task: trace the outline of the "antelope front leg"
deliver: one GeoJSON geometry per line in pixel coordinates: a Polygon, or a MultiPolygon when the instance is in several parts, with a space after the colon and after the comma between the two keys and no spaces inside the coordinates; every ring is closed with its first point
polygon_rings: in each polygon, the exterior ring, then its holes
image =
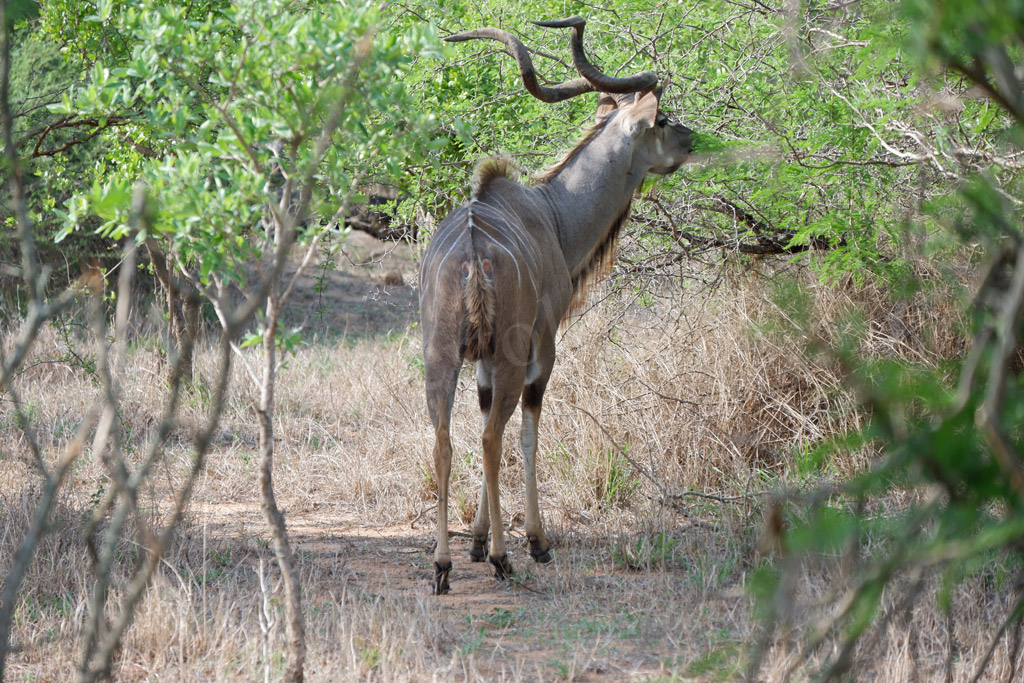
{"type": "Polygon", "coordinates": [[[437,479],[438,497],[437,534],[433,565],[434,569],[434,576],[432,591],[435,596],[449,593],[449,576],[452,566],[448,537],[448,494],[451,458],[451,444],[447,424],[440,424],[436,432],[434,452],[434,462],[437,479]]]}
{"type": "Polygon", "coordinates": [[[545,563],[552,561],[550,547],[542,528],[539,511],[536,476],[537,431],[541,405],[532,406],[527,403],[529,387],[523,405],[520,443],[523,455],[526,499],[526,509],[525,530],[530,547],[530,554],[536,562],[545,563]]]}

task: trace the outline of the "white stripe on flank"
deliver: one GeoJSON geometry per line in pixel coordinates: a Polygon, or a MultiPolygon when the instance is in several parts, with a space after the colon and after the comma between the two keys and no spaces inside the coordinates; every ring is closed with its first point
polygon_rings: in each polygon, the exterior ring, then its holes
{"type": "Polygon", "coordinates": [[[446,227],[445,231],[439,235],[433,237],[426,254],[423,262],[422,269],[426,270],[437,256],[444,244],[444,240],[452,238],[456,239],[459,233],[458,226],[454,226],[449,229],[446,227]]]}
{"type": "Polygon", "coordinates": [[[516,232],[513,225],[506,222],[495,219],[491,219],[492,228],[497,233],[507,239],[509,243],[514,245],[523,255],[536,260],[537,256],[535,249],[530,243],[525,241],[520,234],[516,232]]]}
{"type": "Polygon", "coordinates": [[[540,294],[533,268],[541,262],[540,248],[526,227],[504,199],[494,196],[494,203],[483,202],[474,197],[464,206],[465,212],[464,217],[451,216],[455,221],[433,246],[424,262],[424,268],[435,267],[435,275],[432,288],[437,293],[441,274],[446,263],[467,232],[477,231],[506,253],[515,267],[517,275],[517,288],[522,288],[522,268],[526,268],[528,280],[535,297],[540,294]]]}
{"type": "MultiPolygon", "coordinates": [[[[483,208],[487,210],[481,215],[491,223],[491,228],[500,236],[504,237],[525,257],[529,251],[529,257],[536,262],[538,258],[538,250],[532,239],[521,225],[510,219],[515,217],[498,208],[487,204],[480,204],[478,209],[483,208]]],[[[528,266],[527,273],[535,296],[540,294],[532,270],[528,266]]],[[[484,234],[497,243],[497,236],[484,230],[485,226],[479,226],[484,234]]],[[[519,269],[518,261],[516,262],[517,270],[519,269]]]]}
{"type": "Polygon", "coordinates": [[[511,211],[508,206],[502,198],[496,196],[495,198],[501,205],[504,215],[508,217],[506,222],[517,238],[524,246],[526,250],[530,252],[530,256],[536,260],[539,258],[539,253],[538,248],[533,237],[526,228],[519,220],[515,212],[511,211]]]}
{"type": "Polygon", "coordinates": [[[514,254],[504,245],[493,236],[485,232],[481,233],[488,238],[507,253],[515,266],[517,273],[517,284],[520,289],[521,287],[521,273],[519,264],[514,254]]]}
{"type": "Polygon", "coordinates": [[[442,266],[454,249],[459,243],[461,235],[457,230],[453,229],[452,231],[456,236],[448,250],[437,265],[435,270],[434,291],[436,296],[438,290],[438,283],[439,277],[443,269],[442,266]]]}

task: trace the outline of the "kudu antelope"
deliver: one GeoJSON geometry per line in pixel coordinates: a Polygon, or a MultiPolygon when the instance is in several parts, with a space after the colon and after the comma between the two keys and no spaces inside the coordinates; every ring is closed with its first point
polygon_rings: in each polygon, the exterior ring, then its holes
{"type": "Polygon", "coordinates": [[[438,490],[438,518],[433,587],[434,594],[448,593],[451,559],[448,538],[448,490],[452,451],[449,426],[459,372],[464,361],[475,362],[478,396],[483,418],[483,484],[473,528],[472,561],[490,560],[498,579],[510,574],[499,502],[498,477],[504,428],[522,397],[522,425],[520,437],[525,473],[526,501],[525,529],[533,559],[538,562],[551,561],[550,547],[542,528],[537,499],[535,460],[541,403],[555,359],[555,336],[559,325],[591,276],[611,259],[617,235],[628,219],[632,197],[647,173],[669,174],[679,168],[690,152],[694,132],[657,110],[661,92],[655,75],[647,71],[624,79],[606,76],[588,61],[581,44],[585,20],[575,17],[535,25],[572,29],[571,44],[574,65],[581,77],[549,88],[539,84],[527,49],[516,37],[500,29],[486,28],[448,36],[450,42],[489,38],[502,42],[516,59],[526,91],[545,102],[556,102],[590,92],[600,92],[595,125],[564,159],[527,186],[515,182],[507,160],[487,159],[477,167],[470,201],[439,224],[423,257],[420,278],[427,406],[435,431],[434,460],[438,490]]]}

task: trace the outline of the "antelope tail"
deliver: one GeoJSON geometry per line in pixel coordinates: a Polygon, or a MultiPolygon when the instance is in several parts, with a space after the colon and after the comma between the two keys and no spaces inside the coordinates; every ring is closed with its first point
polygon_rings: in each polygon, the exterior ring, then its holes
{"type": "Polygon", "coordinates": [[[465,284],[463,296],[463,303],[466,314],[464,356],[465,360],[474,361],[490,357],[493,351],[493,333],[496,304],[496,297],[492,265],[489,259],[479,257],[464,263],[462,267],[465,284]]]}

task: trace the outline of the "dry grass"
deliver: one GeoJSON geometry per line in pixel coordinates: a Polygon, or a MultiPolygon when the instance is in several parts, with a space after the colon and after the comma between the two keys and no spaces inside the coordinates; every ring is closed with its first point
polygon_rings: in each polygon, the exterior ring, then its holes
{"type": "MultiPolygon", "coordinates": [[[[758,531],[767,491],[796,482],[794,463],[803,449],[858,422],[838,368],[802,357],[799,344],[751,331],[776,313],[762,274],[734,273],[725,296],[668,291],[644,305],[613,295],[565,328],[541,424],[539,476],[542,513],[557,554],[553,565],[534,566],[524,549],[517,416],[507,430],[502,489],[518,579],[506,585],[492,580],[483,565],[468,563],[466,539],[455,537],[452,596],[429,597],[434,488],[429,456],[432,436],[423,402],[419,331],[401,326],[392,335],[321,339],[299,351],[279,377],[276,487],[293,535],[303,578],[311,680],[663,680],[731,678],[740,674],[759,632],[745,588],[758,556],[758,531]],[[691,491],[714,496],[670,498],[691,491]]],[[[236,367],[229,405],[189,514],[124,642],[115,676],[124,680],[255,680],[284,670],[278,581],[257,507],[255,390],[236,367]],[[266,608],[273,617],[266,636],[258,614],[266,608]]],[[[88,597],[89,564],[81,535],[88,509],[106,485],[102,466],[86,457],[73,472],[23,589],[8,672],[10,680],[56,680],[73,670],[88,597]]],[[[983,577],[965,582],[954,596],[953,632],[936,604],[937,579],[932,579],[910,615],[895,618],[863,647],[861,678],[887,681],[940,678],[950,656],[954,681],[968,679],[1011,595],[996,579],[983,577]]],[[[924,336],[926,306],[893,305],[852,285],[813,290],[818,332],[838,329],[850,304],[872,302],[866,346],[873,353],[936,359],[953,351],[956,335],[924,336]]],[[[17,381],[48,453],[58,453],[97,392],[87,373],[63,364],[44,364],[27,371],[17,381]]],[[[5,572],[37,496],[24,442],[6,404],[0,404],[0,572],[5,572]]],[[[149,323],[139,323],[127,374],[122,380],[127,443],[141,447],[159,411],[162,362],[149,323]]],[[[476,400],[467,368],[454,409],[453,528],[474,513],[481,477],[476,400]]],[[[200,388],[185,400],[175,434],[143,503],[145,513],[159,520],[169,507],[168,492],[188,466],[187,439],[200,425],[210,397],[200,388]]],[[[759,679],[779,680],[798,655],[800,638],[814,627],[811,613],[796,614],[768,651],[759,679]]],[[[802,574],[801,596],[827,596],[834,586],[836,566],[823,561],[802,574]]],[[[833,460],[826,472],[837,477],[863,467],[870,454],[858,453],[833,460]]],[[[1012,633],[996,652],[989,674],[995,680],[1008,669],[1012,633]]],[[[206,347],[197,356],[198,378],[213,378],[217,353],[206,347]]],[[[59,356],[61,339],[49,329],[34,360],[59,356]]],[[[140,552],[126,543],[118,567],[125,573],[140,552]]],[[[817,661],[831,653],[805,653],[817,661]]]]}

